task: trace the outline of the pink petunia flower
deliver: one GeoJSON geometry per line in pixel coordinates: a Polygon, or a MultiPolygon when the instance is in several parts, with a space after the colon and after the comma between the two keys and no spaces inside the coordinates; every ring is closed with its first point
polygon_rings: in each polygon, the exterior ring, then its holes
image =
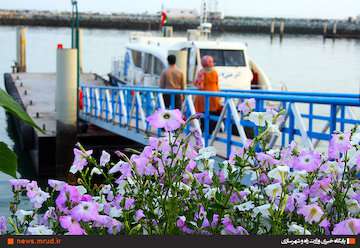
{"type": "Polygon", "coordinates": [[[345,220],[335,225],[335,226],[332,232],[332,235],[359,235],[360,233],[360,219],[351,218],[346,220],[345,220]]]}
{"type": "Polygon", "coordinates": [[[30,182],[29,180],[25,179],[10,179],[9,181],[12,187],[13,191],[19,191],[23,188],[26,188],[27,184],[31,183],[30,182]]]}
{"type": "Polygon", "coordinates": [[[316,204],[310,204],[312,205],[308,205],[304,206],[298,210],[298,213],[304,216],[306,221],[309,223],[315,223],[319,222],[321,218],[324,214],[323,210],[316,204]]]}
{"type": "Polygon", "coordinates": [[[70,171],[72,174],[76,174],[78,171],[82,171],[84,168],[88,163],[87,159],[93,152],[92,150],[86,151],[84,154],[84,152],[80,150],[75,148],[74,150],[74,154],[75,156],[74,161],[70,169],[70,171]]]}
{"type": "Polygon", "coordinates": [[[87,222],[91,221],[96,220],[98,213],[98,206],[96,203],[90,202],[81,202],[71,210],[71,216],[76,220],[80,222],[81,221],[87,222]]]}
{"type": "Polygon", "coordinates": [[[61,227],[67,230],[68,230],[69,234],[72,235],[82,235],[86,234],[84,229],[82,229],[80,224],[74,219],[70,216],[61,216],[59,219],[59,220],[61,227]]]}
{"type": "Polygon", "coordinates": [[[321,163],[321,157],[320,153],[313,151],[302,151],[299,156],[294,158],[293,163],[293,168],[297,170],[304,170],[307,172],[313,172],[317,170],[320,167],[321,163]]]}
{"type": "Polygon", "coordinates": [[[337,159],[339,158],[341,153],[345,153],[346,152],[352,147],[350,139],[351,135],[351,133],[341,133],[337,134],[333,134],[329,144],[329,148],[328,152],[329,158],[333,159],[337,159]]]}
{"type": "Polygon", "coordinates": [[[171,110],[167,110],[161,109],[159,110],[158,110],[152,115],[147,118],[147,120],[152,127],[157,128],[164,128],[166,132],[167,131],[170,132],[182,127],[180,126],[186,122],[182,119],[182,115],[179,109],[171,110]]]}

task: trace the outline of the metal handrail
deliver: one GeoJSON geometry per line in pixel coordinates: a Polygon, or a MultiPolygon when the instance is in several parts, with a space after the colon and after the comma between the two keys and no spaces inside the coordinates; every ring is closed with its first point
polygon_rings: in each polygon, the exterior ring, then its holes
{"type": "MultiPolygon", "coordinates": [[[[175,104],[175,95],[182,95],[186,98],[181,109],[187,117],[195,113],[194,103],[191,97],[204,96],[205,101],[204,126],[201,130],[199,122],[192,123],[193,127],[197,128],[202,135],[206,146],[213,145],[215,141],[226,144],[226,156],[229,156],[233,146],[242,146],[247,139],[244,127],[253,128],[253,124],[243,118],[237,109],[236,104],[242,100],[252,98],[256,100],[256,111],[264,111],[264,102],[278,102],[286,111],[287,115],[281,127],[282,136],[281,147],[291,142],[295,136],[300,136],[303,145],[310,149],[316,148],[317,140],[328,141],[339,123],[341,132],[345,130],[345,125],[351,125],[360,124],[360,120],[354,118],[349,106],[360,108],[360,102],[353,94],[327,94],[299,92],[288,92],[258,91],[227,91],[213,92],[193,90],[172,90],[149,87],[139,87],[121,86],[117,87],[86,85],[80,85],[83,91],[84,109],[81,113],[80,117],[85,120],[124,136],[131,137],[130,132],[134,131],[133,135],[135,141],[143,140],[149,130],[149,126],[145,120],[155,109],[164,108],[163,94],[171,95],[171,109],[175,104]],[[211,96],[223,98],[223,110],[219,117],[210,115],[209,106],[211,96]],[[321,133],[314,131],[314,120],[328,121],[329,133],[321,133]],[[314,114],[314,108],[315,104],[330,106],[330,113],[326,115],[314,114]],[[301,113],[297,107],[297,103],[307,104],[309,108],[309,113],[301,113]],[[209,127],[210,120],[216,120],[217,124],[214,132],[210,132],[209,127]],[[236,128],[240,137],[240,141],[236,141],[233,134],[232,126],[236,128]],[[308,128],[304,122],[308,120],[308,128]],[[224,132],[219,132],[221,127],[224,132]],[[142,130],[146,134],[140,134],[142,130]],[[222,133],[222,137],[217,136],[222,133]]],[[[276,138],[270,140],[270,146],[275,144],[276,138]]],[[[158,130],[157,135],[161,135],[162,131],[158,130]]]]}

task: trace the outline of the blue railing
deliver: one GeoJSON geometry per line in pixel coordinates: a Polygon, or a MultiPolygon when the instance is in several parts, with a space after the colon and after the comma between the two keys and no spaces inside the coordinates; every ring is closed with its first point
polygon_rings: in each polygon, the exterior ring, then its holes
{"type": "MultiPolygon", "coordinates": [[[[145,121],[146,117],[152,114],[157,108],[164,108],[163,94],[170,95],[170,108],[175,108],[175,96],[180,95],[184,96],[183,113],[187,117],[195,113],[193,97],[201,96],[205,97],[205,112],[203,116],[203,127],[200,127],[200,123],[193,123],[194,127],[199,128],[203,136],[205,145],[212,145],[216,142],[224,144],[224,156],[228,156],[234,146],[241,146],[247,138],[249,130],[254,128],[254,124],[242,118],[241,114],[236,110],[236,105],[245,99],[254,98],[256,102],[256,111],[264,111],[267,102],[275,103],[282,108],[286,109],[287,117],[281,128],[281,141],[277,142],[276,138],[270,142],[283,146],[293,141],[296,137],[300,137],[304,145],[313,150],[320,141],[328,141],[335,130],[344,131],[356,125],[360,124],[360,120],[356,118],[354,112],[360,112],[360,100],[358,94],[351,94],[292,92],[255,90],[250,91],[232,90],[225,90],[218,92],[209,92],[193,90],[167,90],[155,88],[122,86],[118,87],[111,87],[82,85],[84,108],[80,113],[81,118],[115,133],[125,136],[145,144],[147,135],[153,135],[151,128],[145,121]],[[209,109],[211,97],[220,97],[224,105],[223,110],[220,115],[211,115],[209,109]],[[210,120],[217,121],[217,125],[214,132],[210,133],[210,120]],[[322,123],[324,126],[319,132],[322,123]]],[[[161,130],[157,130],[154,135],[161,135],[161,130]]]]}

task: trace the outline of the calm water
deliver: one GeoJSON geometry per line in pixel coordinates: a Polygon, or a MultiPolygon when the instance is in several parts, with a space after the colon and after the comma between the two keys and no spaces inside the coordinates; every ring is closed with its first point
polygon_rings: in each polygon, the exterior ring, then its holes
{"type": "MultiPolygon", "coordinates": [[[[216,35],[217,39],[233,41],[241,41],[248,45],[249,54],[264,70],[276,86],[284,82],[290,90],[301,91],[336,92],[358,93],[360,86],[360,40],[328,40],[324,42],[320,36],[286,36],[282,43],[276,37],[272,42],[267,35],[230,34],[216,35]]],[[[83,45],[83,52],[84,70],[106,75],[110,70],[112,58],[120,56],[127,41],[130,31],[102,30],[84,30],[83,45]]],[[[53,29],[41,28],[28,28],[27,37],[27,64],[29,72],[55,72],[55,56],[57,43],[62,43],[66,47],[70,46],[70,30],[62,28],[53,29]]],[[[15,46],[15,27],[0,27],[0,87],[3,87],[3,72],[9,72],[16,55],[15,46]]],[[[7,143],[10,147],[14,147],[15,143],[8,126],[7,118],[2,109],[0,109],[0,140],[7,143]]],[[[8,207],[6,203],[11,195],[6,181],[6,176],[0,174],[0,214],[8,207]]],[[[32,177],[33,173],[28,163],[29,159],[20,153],[20,160],[19,173],[28,177],[32,177]]]]}

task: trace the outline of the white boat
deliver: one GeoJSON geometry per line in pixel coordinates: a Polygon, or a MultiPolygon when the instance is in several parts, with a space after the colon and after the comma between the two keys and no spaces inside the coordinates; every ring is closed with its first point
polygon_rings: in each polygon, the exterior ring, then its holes
{"type": "MultiPolygon", "coordinates": [[[[169,54],[174,54],[177,58],[177,65],[184,75],[189,87],[193,86],[193,82],[201,68],[201,58],[206,55],[210,55],[214,58],[215,66],[219,76],[219,83],[220,89],[229,89],[242,90],[257,89],[272,90],[270,82],[267,76],[258,64],[248,55],[247,46],[239,42],[229,42],[217,40],[212,40],[208,38],[211,31],[211,23],[207,23],[207,14],[201,15],[201,22],[200,27],[196,30],[188,30],[187,37],[174,37],[152,36],[147,33],[139,32],[131,33],[129,42],[125,48],[125,54],[122,60],[115,59],[113,62],[111,77],[116,78],[123,83],[130,85],[158,87],[161,72],[167,67],[167,58],[169,54]]],[[[172,28],[166,27],[163,33],[172,35],[172,28]]],[[[206,5],[203,12],[206,13],[206,5]]]]}
{"type": "Polygon", "coordinates": [[[123,82],[129,85],[146,86],[151,86],[155,87],[159,85],[159,80],[161,72],[167,67],[167,55],[174,54],[177,58],[177,65],[184,75],[187,83],[191,86],[197,74],[202,68],[200,61],[203,55],[210,55],[214,58],[215,66],[219,76],[219,85],[221,89],[238,89],[242,90],[255,89],[262,89],[271,90],[270,82],[267,76],[261,68],[248,54],[247,47],[243,44],[239,42],[233,42],[202,40],[201,39],[195,40],[185,38],[173,37],[154,37],[136,33],[131,35],[129,44],[125,46],[125,54],[122,61],[117,60],[113,61],[112,75],[117,77],[123,82]]]}

